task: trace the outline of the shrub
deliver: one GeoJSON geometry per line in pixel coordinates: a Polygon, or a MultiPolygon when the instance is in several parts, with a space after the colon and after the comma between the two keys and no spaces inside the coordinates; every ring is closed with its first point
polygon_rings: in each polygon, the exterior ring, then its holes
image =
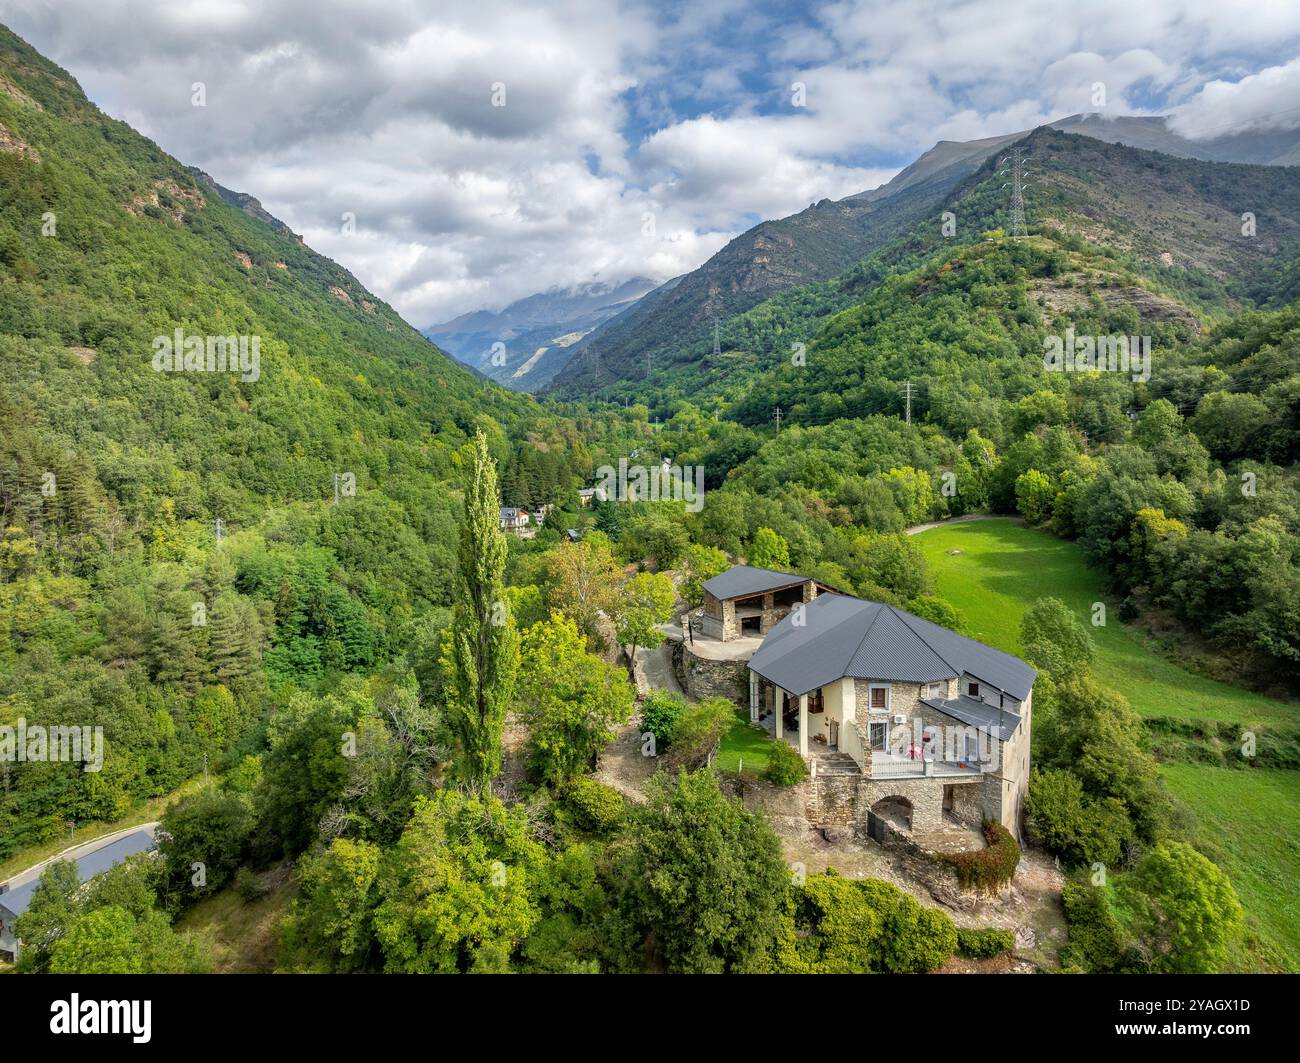
{"type": "Polygon", "coordinates": [[[1031,832],[1071,866],[1099,862],[1112,866],[1118,864],[1124,849],[1132,841],[1134,830],[1123,802],[1113,797],[1094,799],[1085,795],[1082,783],[1076,776],[1066,770],[1050,770],[1042,772],[1035,770],[1032,775],[1027,805],[1028,823],[1031,832]]]}
{"type": "Polygon", "coordinates": [[[938,854],[937,859],[953,867],[961,887],[987,893],[991,893],[1012,880],[1020,857],[1020,848],[1012,835],[1000,824],[986,821],[982,830],[988,846],[983,850],[946,854],[938,854]]]}
{"type": "Polygon", "coordinates": [[[1116,973],[1135,970],[1135,958],[1125,943],[1125,933],[1112,909],[1108,888],[1077,882],[1067,882],[1061,892],[1068,929],[1068,943],[1059,956],[1063,969],[1078,972],[1116,973]]]}
{"type": "Polygon", "coordinates": [[[654,735],[657,750],[661,752],[667,749],[670,745],[680,717],[687,704],[684,698],[666,690],[652,690],[642,704],[642,730],[654,735]]]}
{"type": "Polygon", "coordinates": [[[613,788],[588,777],[580,777],[571,781],[564,789],[562,797],[566,809],[571,812],[576,825],[581,829],[596,834],[609,834],[621,826],[626,810],[626,804],[622,795],[613,788]]]}
{"type": "Polygon", "coordinates": [[[735,717],[734,704],[724,697],[714,697],[697,703],[689,704],[684,708],[671,735],[670,750],[666,763],[674,769],[684,766],[690,768],[702,765],[721,737],[733,724],[735,717]]]}
{"type": "Polygon", "coordinates": [[[964,956],[980,959],[990,958],[1010,951],[1014,945],[1014,936],[1011,931],[992,928],[983,928],[977,929],[957,928],[957,950],[964,956]]]}
{"type": "Polygon", "coordinates": [[[768,764],[766,776],[769,781],[778,786],[791,786],[800,782],[807,776],[807,767],[801,755],[784,741],[775,741],[768,753],[768,764]]]}
{"type": "Polygon", "coordinates": [[[957,930],[947,914],[924,907],[893,884],[877,879],[853,880],[841,877],[832,869],[821,875],[811,875],[790,895],[790,910],[777,961],[779,971],[794,973],[921,973],[938,969],[957,947],[957,930]]]}
{"type": "Polygon", "coordinates": [[[240,868],[237,872],[234,879],[234,888],[236,892],[246,903],[255,901],[264,896],[266,892],[257,876],[247,868],[240,868]]]}

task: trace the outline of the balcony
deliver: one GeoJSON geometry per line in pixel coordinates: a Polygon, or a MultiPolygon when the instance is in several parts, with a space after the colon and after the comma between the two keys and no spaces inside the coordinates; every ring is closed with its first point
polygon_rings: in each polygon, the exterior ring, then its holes
{"type": "Polygon", "coordinates": [[[976,777],[982,774],[984,766],[977,763],[915,759],[899,756],[874,749],[871,754],[871,766],[870,777],[874,779],[886,779],[920,777],[976,777]]]}

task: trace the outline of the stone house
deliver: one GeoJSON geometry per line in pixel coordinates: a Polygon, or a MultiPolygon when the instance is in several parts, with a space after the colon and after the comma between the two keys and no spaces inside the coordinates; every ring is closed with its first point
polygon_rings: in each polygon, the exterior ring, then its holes
{"type": "Polygon", "coordinates": [[[722,691],[720,671],[728,667],[747,688],[750,720],[799,750],[812,771],[816,787],[844,806],[844,819],[867,827],[883,816],[900,830],[924,835],[954,827],[977,828],[984,819],[996,820],[1020,838],[1030,770],[1032,690],[1037,673],[1021,660],[897,608],[847,595],[798,576],[739,566],[707,582],[700,637],[681,650],[688,681],[703,675],[722,691]]]}
{"type": "Polygon", "coordinates": [[[698,620],[702,636],[725,642],[740,638],[764,636],[797,605],[810,602],[820,593],[832,589],[803,576],[743,565],[733,567],[703,583],[704,601],[698,620]]]}

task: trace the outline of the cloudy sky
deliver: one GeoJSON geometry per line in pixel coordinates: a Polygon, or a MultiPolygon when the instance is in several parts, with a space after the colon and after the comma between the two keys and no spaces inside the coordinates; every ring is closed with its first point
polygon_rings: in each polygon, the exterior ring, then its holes
{"type": "Polygon", "coordinates": [[[0,20],[73,73],[95,103],[230,187],[253,194],[318,250],[341,262],[419,328],[481,306],[493,309],[542,289],[645,275],[660,281],[696,266],[754,222],[876,186],[940,139],[969,139],[1022,129],[1084,110],[1118,114],[1173,113],[1183,135],[1214,135],[1260,125],[1300,126],[1300,3],[1292,0],[838,0],[827,3],[635,0],[555,0],[534,4],[452,0],[0,0],[0,20]],[[193,106],[195,82],[204,84],[207,106],[193,106]],[[343,233],[344,212],[355,215],[355,233],[343,233]],[[1097,82],[1105,85],[1105,106],[1093,104],[1097,82]]]}

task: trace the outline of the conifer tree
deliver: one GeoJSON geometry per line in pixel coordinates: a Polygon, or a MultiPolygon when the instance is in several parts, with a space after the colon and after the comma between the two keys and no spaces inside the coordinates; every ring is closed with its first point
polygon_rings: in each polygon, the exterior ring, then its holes
{"type": "Polygon", "coordinates": [[[518,637],[508,612],[502,577],[507,554],[507,543],[499,527],[499,497],[495,464],[489,453],[485,435],[480,431],[474,440],[470,476],[465,495],[465,517],[461,530],[459,556],[460,574],[452,624],[443,637],[443,667],[446,674],[446,721],[457,742],[456,769],[461,779],[479,792],[486,792],[501,763],[501,737],[508,705],[514,690],[519,657],[518,637]]]}

